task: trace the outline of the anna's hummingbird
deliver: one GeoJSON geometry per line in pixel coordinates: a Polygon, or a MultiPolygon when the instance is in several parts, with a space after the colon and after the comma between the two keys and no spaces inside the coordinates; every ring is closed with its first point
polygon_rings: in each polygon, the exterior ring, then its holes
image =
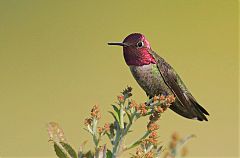
{"type": "Polygon", "coordinates": [[[209,113],[199,104],[189,91],[179,76],[171,66],[161,57],[151,49],[150,44],[143,34],[138,33],[134,33],[129,35],[125,38],[123,42],[113,43],[107,43],[110,45],[117,45],[123,47],[123,53],[126,64],[128,65],[130,69],[132,74],[138,83],[150,98],[156,95],[174,95],[176,99],[174,103],[170,107],[173,111],[184,117],[191,119],[196,119],[202,121],[208,121],[205,115],[209,115],[209,113]]]}

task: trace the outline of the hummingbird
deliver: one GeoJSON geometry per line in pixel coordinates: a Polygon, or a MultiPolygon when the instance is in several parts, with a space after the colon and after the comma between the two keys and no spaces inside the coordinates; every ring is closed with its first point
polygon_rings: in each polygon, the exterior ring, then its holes
{"type": "Polygon", "coordinates": [[[149,98],[160,95],[175,95],[175,101],[169,108],[178,114],[186,118],[191,119],[202,121],[209,121],[205,115],[210,115],[196,100],[187,88],[184,83],[174,69],[167,62],[154,51],[152,49],[149,42],[143,34],[139,33],[132,33],[125,38],[122,42],[111,42],[107,45],[112,45],[121,46],[123,49],[123,55],[126,63],[129,67],[132,74],[135,79],[140,86],[146,93],[149,98]]]}

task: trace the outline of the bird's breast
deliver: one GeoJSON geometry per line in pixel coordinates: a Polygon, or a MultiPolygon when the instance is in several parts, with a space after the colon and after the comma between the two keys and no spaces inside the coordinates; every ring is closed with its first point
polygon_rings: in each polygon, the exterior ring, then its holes
{"type": "Polygon", "coordinates": [[[147,64],[149,65],[137,66],[129,66],[132,73],[132,74],[138,83],[144,90],[147,94],[147,95],[152,96],[162,94],[170,94],[171,92],[170,90],[165,83],[160,73],[156,64],[147,64]]]}

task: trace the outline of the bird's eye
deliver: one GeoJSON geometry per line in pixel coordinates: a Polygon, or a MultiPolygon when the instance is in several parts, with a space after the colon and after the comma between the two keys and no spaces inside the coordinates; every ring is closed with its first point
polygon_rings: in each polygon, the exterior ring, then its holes
{"type": "Polygon", "coordinates": [[[143,41],[141,41],[137,43],[137,47],[140,48],[144,46],[144,45],[143,41]]]}

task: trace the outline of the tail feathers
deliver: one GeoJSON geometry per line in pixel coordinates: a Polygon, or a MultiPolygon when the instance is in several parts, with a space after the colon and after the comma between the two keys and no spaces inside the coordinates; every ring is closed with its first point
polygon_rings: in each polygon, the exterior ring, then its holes
{"type": "Polygon", "coordinates": [[[201,112],[202,112],[206,115],[209,115],[209,113],[200,105],[196,102],[197,105],[201,112]]]}
{"type": "Polygon", "coordinates": [[[179,108],[181,107],[180,103],[178,103],[177,99],[169,108],[178,114],[184,117],[189,119],[193,119],[195,117],[185,109],[179,108]]]}
{"type": "Polygon", "coordinates": [[[189,119],[193,119],[201,121],[208,121],[208,120],[204,114],[209,115],[209,113],[201,106],[194,100],[191,100],[191,98],[188,106],[182,106],[178,99],[170,106],[170,109],[182,116],[189,119]],[[190,109],[186,108],[189,107],[190,107],[190,109]]]}
{"type": "Polygon", "coordinates": [[[202,121],[208,121],[208,120],[204,114],[203,116],[199,116],[198,115],[197,120],[202,121]]]}
{"type": "Polygon", "coordinates": [[[203,112],[201,111],[200,110],[196,108],[196,110],[194,110],[196,115],[193,119],[196,119],[200,121],[208,121],[207,117],[203,114],[205,113],[201,113],[203,112]]]}
{"type": "Polygon", "coordinates": [[[204,121],[202,120],[208,121],[208,120],[205,115],[209,115],[209,114],[202,106],[197,103],[195,99],[189,98],[193,108],[192,109],[196,115],[196,116],[199,121],[204,121]]]}

